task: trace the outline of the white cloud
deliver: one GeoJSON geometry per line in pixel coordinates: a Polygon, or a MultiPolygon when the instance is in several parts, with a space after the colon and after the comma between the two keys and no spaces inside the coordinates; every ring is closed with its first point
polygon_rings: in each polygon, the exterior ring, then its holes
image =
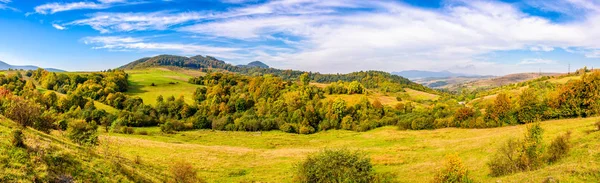
{"type": "Polygon", "coordinates": [[[137,4],[142,3],[137,1],[131,2],[124,0],[99,0],[99,3],[86,1],[84,2],[59,3],[55,2],[53,3],[49,3],[37,6],[34,8],[36,13],[43,14],[53,14],[59,12],[75,10],[86,9],[105,9],[110,8],[117,5],[122,5],[137,4]]]}
{"type": "Polygon", "coordinates": [[[19,10],[10,6],[9,6],[6,4],[13,2],[10,0],[0,0],[0,10],[4,10],[7,9],[17,12],[19,12],[19,10]]]}
{"type": "Polygon", "coordinates": [[[66,28],[60,25],[56,24],[52,24],[53,27],[59,30],[65,30],[66,28]]]}
{"type": "Polygon", "coordinates": [[[112,31],[132,31],[155,30],[163,30],[168,28],[169,26],[183,23],[205,17],[206,16],[196,12],[185,12],[172,14],[162,11],[164,12],[140,13],[98,13],[94,14],[89,18],[80,20],[76,20],[66,25],[88,25],[104,34],[112,31]]]}
{"type": "Polygon", "coordinates": [[[531,65],[548,64],[554,64],[558,63],[557,61],[545,59],[533,58],[527,58],[529,59],[524,59],[516,65],[531,65]]]}
{"type": "Polygon", "coordinates": [[[132,50],[149,51],[158,51],[162,52],[169,51],[173,51],[188,55],[205,54],[223,58],[239,58],[239,55],[235,52],[241,50],[238,48],[232,48],[212,46],[207,45],[174,43],[154,42],[148,42],[143,38],[124,37],[114,36],[99,36],[95,37],[87,37],[82,39],[85,44],[94,45],[93,49],[105,49],[115,51],[128,51],[132,50]]]}

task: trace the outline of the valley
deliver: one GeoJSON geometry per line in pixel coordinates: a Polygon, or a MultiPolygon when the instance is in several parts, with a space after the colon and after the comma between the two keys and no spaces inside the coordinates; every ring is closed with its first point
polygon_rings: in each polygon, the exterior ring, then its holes
{"type": "Polygon", "coordinates": [[[30,71],[5,71],[5,77],[10,76],[3,92],[3,106],[13,106],[15,101],[31,101],[28,105],[49,106],[50,111],[40,112],[39,121],[49,120],[48,127],[29,123],[22,128],[23,119],[14,116],[10,107],[3,112],[0,150],[7,152],[0,160],[9,163],[4,174],[0,174],[0,180],[13,180],[28,177],[43,180],[55,180],[62,174],[68,174],[73,180],[96,180],[102,172],[111,171],[119,182],[169,182],[179,177],[174,172],[176,166],[188,166],[199,180],[210,182],[296,182],[296,169],[305,158],[328,149],[346,149],[363,153],[372,165],[377,182],[429,182],[438,174],[446,156],[456,154],[469,172],[470,179],[476,182],[542,182],[550,179],[568,182],[599,181],[599,160],[597,123],[600,119],[595,117],[594,108],[584,109],[584,113],[571,113],[541,98],[527,96],[566,97],[561,100],[576,100],[576,97],[552,94],[566,84],[585,87],[596,85],[598,72],[583,71],[568,75],[551,75],[458,94],[432,90],[400,77],[374,71],[332,75],[280,70],[268,67],[232,66],[220,61],[210,61],[215,67],[206,67],[205,63],[186,59],[194,68],[178,66],[176,57],[160,56],[136,63],[150,66],[100,72],[57,73],[42,70],[30,71]],[[488,166],[497,150],[511,139],[519,139],[537,121],[544,130],[542,144],[552,144],[554,138],[569,131],[571,151],[563,160],[531,170],[493,177],[488,166]],[[18,175],[16,169],[54,154],[70,157],[75,169],[54,169],[51,160],[43,160],[46,174],[30,170],[18,175]],[[23,129],[25,148],[42,154],[16,157],[22,150],[9,144],[14,140],[8,135],[23,129]],[[74,128],[71,124],[80,122],[94,136],[73,137],[74,128]],[[164,64],[169,60],[175,62],[159,66],[145,62],[149,60],[164,64]],[[77,169],[83,170],[84,174],[68,173],[77,169]],[[17,92],[8,92],[15,84],[17,92]],[[101,169],[85,168],[98,165],[101,169]],[[507,109],[501,105],[515,105],[507,109]],[[56,114],[53,119],[47,114],[56,114]],[[77,82],[76,87],[68,84],[77,82]]]}

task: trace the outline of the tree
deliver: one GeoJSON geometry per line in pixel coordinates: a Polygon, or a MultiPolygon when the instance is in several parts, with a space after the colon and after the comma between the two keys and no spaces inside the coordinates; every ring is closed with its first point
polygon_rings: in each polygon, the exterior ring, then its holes
{"type": "Polygon", "coordinates": [[[348,94],[362,94],[364,91],[365,90],[363,85],[357,81],[352,81],[348,86],[348,94]]]}
{"type": "Polygon", "coordinates": [[[308,86],[308,85],[310,81],[310,77],[308,73],[304,73],[302,74],[301,74],[299,78],[300,78],[300,83],[301,81],[302,85],[307,86],[308,86]]]}
{"type": "Polygon", "coordinates": [[[509,124],[511,123],[510,118],[510,113],[512,109],[511,102],[508,96],[504,93],[499,93],[494,101],[494,102],[486,111],[488,115],[491,120],[495,121],[497,126],[501,126],[505,123],[509,124]]]}

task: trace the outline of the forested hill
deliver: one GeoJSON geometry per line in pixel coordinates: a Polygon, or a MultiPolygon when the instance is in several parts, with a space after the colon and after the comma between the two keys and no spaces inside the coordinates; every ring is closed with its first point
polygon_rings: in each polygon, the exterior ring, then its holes
{"type": "MultiPolygon", "coordinates": [[[[221,70],[238,73],[246,75],[257,76],[267,74],[277,75],[285,80],[297,80],[305,71],[289,70],[285,70],[266,67],[250,67],[246,65],[242,66],[237,66],[229,64],[210,56],[199,56],[187,57],[171,55],[159,55],[159,56],[143,58],[130,63],[119,68],[120,69],[139,69],[162,66],[171,66],[192,69],[201,69],[206,71],[211,70],[221,70]]],[[[432,93],[436,91],[411,81],[403,77],[380,71],[362,71],[345,74],[325,74],[308,72],[310,77],[314,82],[323,83],[328,83],[340,81],[350,82],[353,81],[359,81],[367,88],[375,88],[390,92],[399,91],[403,88],[409,88],[432,93]]]]}

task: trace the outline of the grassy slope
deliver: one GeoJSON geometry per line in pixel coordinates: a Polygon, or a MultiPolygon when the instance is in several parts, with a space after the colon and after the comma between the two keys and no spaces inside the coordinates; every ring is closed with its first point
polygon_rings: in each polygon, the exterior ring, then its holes
{"type": "Polygon", "coordinates": [[[31,181],[36,177],[39,181],[43,182],[52,180],[46,180],[49,171],[65,171],[64,175],[72,175],[76,182],[162,182],[164,176],[158,172],[152,172],[153,168],[140,164],[135,164],[130,160],[124,159],[114,152],[113,148],[100,146],[95,148],[85,148],[75,144],[66,139],[63,132],[52,131],[49,135],[30,128],[23,130],[25,143],[28,148],[18,148],[10,146],[11,132],[18,127],[13,121],[0,116],[0,162],[3,163],[0,167],[0,180],[5,179],[16,179],[20,182],[26,182],[31,181]],[[64,170],[47,163],[53,155],[61,158],[52,160],[62,163],[72,162],[72,164],[65,164],[70,169],[64,170]],[[108,153],[101,152],[106,149],[108,153]]]}
{"type": "Polygon", "coordinates": [[[172,71],[171,69],[163,68],[148,68],[150,69],[136,70],[127,70],[129,77],[129,90],[125,93],[129,95],[141,97],[145,104],[150,104],[152,105],[156,104],[156,98],[161,94],[165,99],[170,96],[173,96],[177,98],[182,95],[184,96],[187,103],[193,104],[192,95],[198,86],[188,83],[187,80],[195,75],[200,75],[200,72],[190,71],[172,71]],[[150,86],[153,82],[156,86],[150,86]]]}
{"type": "Polygon", "coordinates": [[[157,128],[145,128],[150,132],[150,136],[103,134],[102,138],[114,142],[113,146],[118,147],[125,157],[131,159],[138,156],[145,162],[151,163],[163,170],[174,160],[183,160],[191,163],[200,170],[200,175],[210,182],[256,181],[263,182],[291,182],[294,171],[293,167],[310,153],[326,148],[349,148],[363,150],[369,154],[377,172],[385,172],[393,174],[401,182],[429,182],[446,154],[457,153],[472,172],[473,178],[478,182],[494,182],[498,180],[505,182],[541,182],[549,176],[564,182],[600,182],[600,144],[597,143],[600,138],[600,132],[593,131],[593,124],[598,118],[547,121],[543,123],[545,140],[549,144],[551,139],[568,130],[572,131],[574,147],[569,157],[555,164],[536,171],[515,174],[503,177],[489,177],[486,163],[491,154],[496,151],[498,146],[511,137],[521,138],[527,126],[516,126],[488,129],[444,129],[425,131],[399,131],[392,127],[386,127],[366,132],[356,132],[336,130],[309,135],[288,134],[277,131],[258,133],[248,132],[192,131],[166,136],[160,135],[157,128]]]}

